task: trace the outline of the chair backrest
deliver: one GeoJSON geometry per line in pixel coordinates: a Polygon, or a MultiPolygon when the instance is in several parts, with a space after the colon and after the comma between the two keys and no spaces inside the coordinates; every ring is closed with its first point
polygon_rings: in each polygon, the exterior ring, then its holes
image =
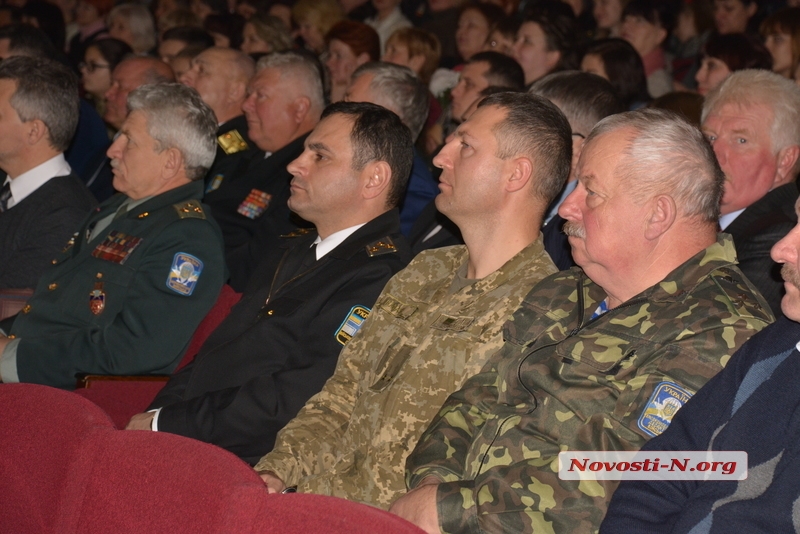
{"type": "Polygon", "coordinates": [[[68,483],[80,483],[91,460],[92,453],[91,436],[114,429],[113,423],[99,407],[73,393],[45,386],[30,384],[1,384],[0,389],[0,489],[0,522],[3,532],[20,534],[54,532],[64,506],[68,483]]]}
{"type": "Polygon", "coordinates": [[[229,313],[231,309],[241,298],[242,294],[235,292],[230,285],[225,284],[222,288],[214,305],[197,328],[183,357],[176,370],[181,368],[191,362],[209,336],[225,318],[229,313]]]}

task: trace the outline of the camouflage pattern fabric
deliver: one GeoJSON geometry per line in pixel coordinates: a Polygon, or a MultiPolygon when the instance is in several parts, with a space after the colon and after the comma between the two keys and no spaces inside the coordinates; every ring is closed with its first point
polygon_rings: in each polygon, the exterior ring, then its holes
{"type": "Polygon", "coordinates": [[[479,372],[490,356],[502,346],[502,326],[534,284],[557,270],[544,250],[541,236],[498,270],[473,284],[452,293],[451,287],[456,271],[467,263],[468,253],[464,245],[425,251],[389,281],[364,326],[341,352],[335,373],[325,386],[278,435],[275,449],[261,460],[255,469],[273,471],[288,485],[298,485],[298,491],[334,495],[386,508],[405,491],[404,474],[405,459],[448,395],[457,390],[467,378],[479,372]]]}
{"type": "Polygon", "coordinates": [[[647,422],[653,393],[665,381],[693,394],[725,365],[732,354],[750,337],[775,319],[766,303],[735,265],[735,248],[729,236],[722,234],[717,242],[672,272],[663,281],[595,319],[590,317],[607,295],[577,268],[553,275],[534,288],[504,327],[505,346],[489,360],[485,368],[450,397],[407,460],[407,483],[413,489],[428,475],[443,481],[437,491],[438,511],[443,533],[480,532],[584,533],[597,531],[617,481],[560,481],[557,472],[557,454],[565,450],[638,450],[651,436],[640,427],[640,420],[647,422]]]}

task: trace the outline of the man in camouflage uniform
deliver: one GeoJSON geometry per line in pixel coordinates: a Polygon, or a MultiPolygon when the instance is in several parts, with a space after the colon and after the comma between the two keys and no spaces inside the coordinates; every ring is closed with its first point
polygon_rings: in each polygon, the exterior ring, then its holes
{"type": "Polygon", "coordinates": [[[531,95],[504,93],[488,97],[433,161],[443,169],[437,207],[461,227],[466,245],[423,252],[387,284],[364,327],[341,352],[336,371],[324,387],[278,435],[275,448],[256,467],[273,493],[295,484],[299,491],[334,495],[386,507],[404,491],[403,468],[406,457],[445,399],[479,369],[502,344],[501,325],[535,283],[556,270],[544,251],[539,230],[545,208],[563,186],[570,169],[571,131],[562,113],[548,101],[531,95]]]}
{"type": "Polygon", "coordinates": [[[765,302],[738,269],[732,239],[715,235],[723,176],[702,134],[679,118],[662,111],[650,110],[611,116],[598,124],[587,140],[577,170],[579,185],[559,208],[578,267],[549,277],[532,290],[504,328],[504,346],[481,371],[450,397],[407,461],[407,482],[412,491],[395,503],[391,510],[432,532],[592,532],[598,528],[617,481],[568,481],[558,479],[558,453],[565,450],[634,450],[667,427],[673,415],[657,408],[668,404],[678,408],[724,366],[731,354],[753,334],[774,320],[765,302]]]}

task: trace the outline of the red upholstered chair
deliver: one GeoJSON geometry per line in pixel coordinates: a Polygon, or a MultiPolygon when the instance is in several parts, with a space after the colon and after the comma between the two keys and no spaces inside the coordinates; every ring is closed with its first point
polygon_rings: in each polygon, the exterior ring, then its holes
{"type": "Polygon", "coordinates": [[[268,494],[260,478],[248,465],[232,454],[215,446],[173,434],[142,431],[111,431],[95,436],[96,452],[87,473],[88,483],[80,494],[78,506],[70,507],[74,514],[64,520],[63,532],[94,534],[186,533],[197,534],[247,534],[266,531],[260,525],[268,494]]]}
{"type": "Polygon", "coordinates": [[[262,532],[272,532],[279,534],[425,534],[421,529],[401,518],[388,512],[369,506],[333,497],[319,495],[294,493],[283,495],[277,494],[269,495],[263,513],[262,532]]]}
{"type": "Polygon", "coordinates": [[[56,526],[64,512],[65,499],[69,497],[68,483],[81,484],[86,478],[94,448],[91,442],[92,435],[113,430],[113,423],[98,406],[70,392],[34,384],[1,384],[0,389],[0,532],[19,534],[37,534],[62,531],[56,526]]]}
{"type": "MultiPolygon", "coordinates": [[[[111,376],[89,375],[78,382],[76,393],[94,402],[108,413],[118,428],[124,428],[132,416],[145,410],[165,384],[169,377],[165,376],[111,376]]],[[[241,299],[241,294],[234,291],[229,285],[224,285],[215,304],[200,324],[194,334],[187,350],[177,369],[181,368],[191,362],[207,338],[227,316],[231,308],[241,299]]]]}

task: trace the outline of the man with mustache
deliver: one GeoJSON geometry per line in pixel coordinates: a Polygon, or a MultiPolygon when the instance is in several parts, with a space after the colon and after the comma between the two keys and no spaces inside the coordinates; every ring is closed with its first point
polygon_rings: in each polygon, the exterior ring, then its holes
{"type": "Polygon", "coordinates": [[[559,207],[577,267],[552,275],[534,287],[504,327],[504,347],[491,357],[483,369],[448,399],[407,460],[406,480],[411,491],[394,503],[391,510],[431,532],[595,532],[618,481],[572,481],[559,479],[556,461],[561,450],[635,450],[669,426],[672,414],[650,409],[666,404],[678,408],[720,370],[737,347],[773,320],[767,305],[738,269],[731,239],[716,232],[723,176],[708,145],[698,130],[671,113],[655,109],[612,115],[598,123],[587,138],[576,169],[578,185],[559,207]]]}
{"type": "Polygon", "coordinates": [[[703,131],[710,142],[726,178],[724,194],[721,203],[720,228],[733,237],[741,270],[763,295],[776,315],[780,315],[783,290],[777,267],[770,257],[770,248],[788,233],[797,221],[794,204],[798,197],[798,189],[795,182],[800,154],[800,88],[790,80],[771,72],[762,70],[746,70],[734,73],[706,97],[703,109],[703,131]]]}
{"type": "MultiPolygon", "coordinates": [[[[783,317],[754,337],[733,356],[725,369],[711,380],[681,409],[665,432],[645,445],[644,450],[677,450],[744,451],[748,454],[748,477],[744,480],[684,481],[630,481],[621,483],[612,500],[600,532],[617,533],[704,532],[712,534],[742,531],[797,532],[796,510],[800,496],[799,461],[795,452],[800,434],[797,417],[800,369],[800,226],[796,226],[770,250],[772,259],[783,264],[781,271],[786,292],[781,301],[783,317]]],[[[794,210],[800,212],[800,202],[796,202],[794,210]]]]}

